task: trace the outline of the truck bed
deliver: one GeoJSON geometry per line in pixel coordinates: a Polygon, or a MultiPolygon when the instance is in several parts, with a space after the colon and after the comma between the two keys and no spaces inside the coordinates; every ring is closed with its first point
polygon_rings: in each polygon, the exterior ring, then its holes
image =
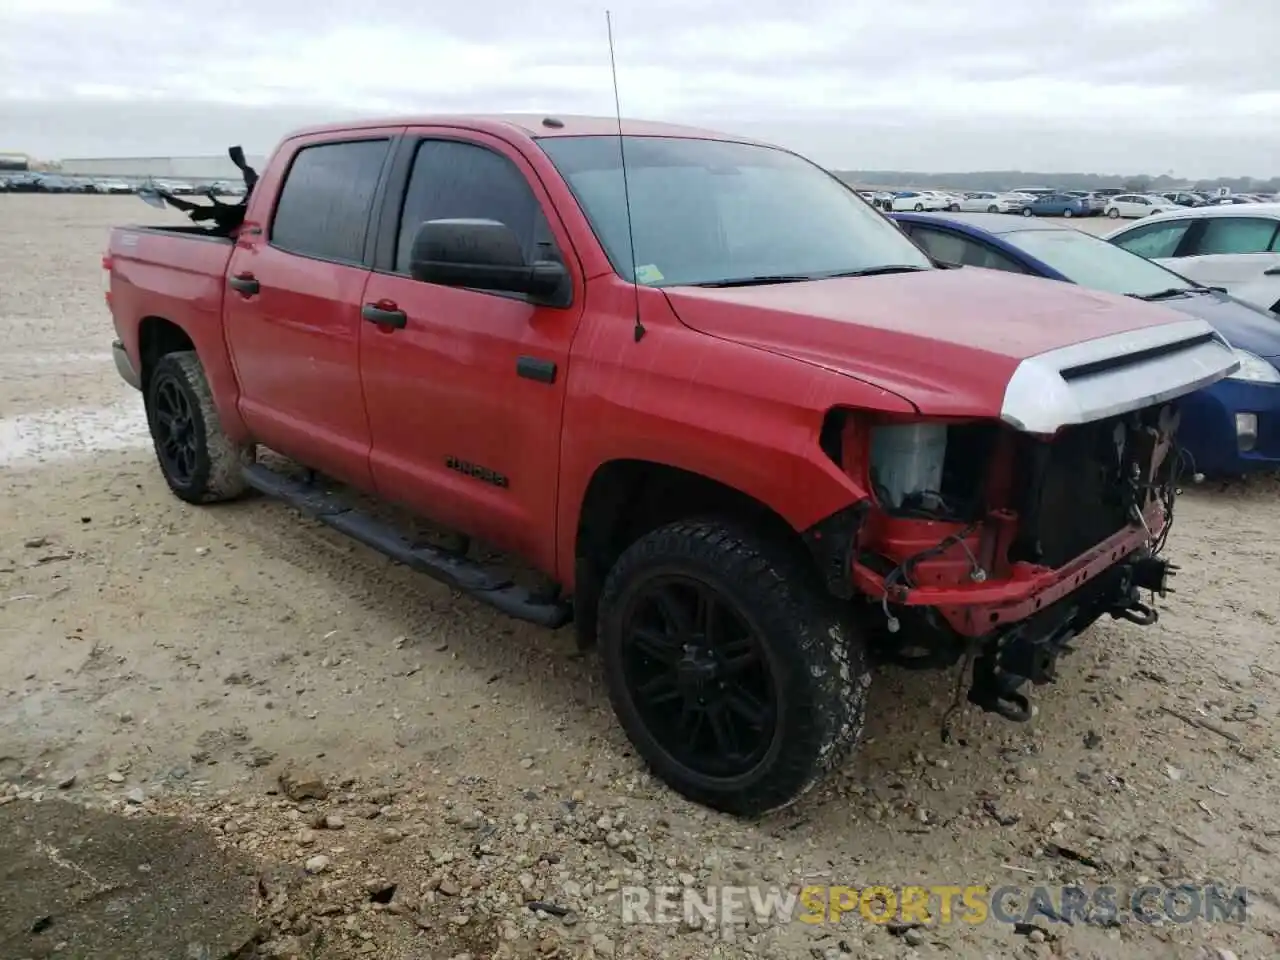
{"type": "Polygon", "coordinates": [[[116,230],[138,233],[157,233],[212,241],[227,244],[234,243],[233,238],[222,235],[213,227],[199,224],[185,224],[183,225],[132,225],[112,228],[116,230]]]}
{"type": "Polygon", "coordinates": [[[219,236],[200,226],[135,226],[112,228],[103,267],[110,271],[110,306],[120,340],[135,365],[140,362],[138,337],[141,322],[148,317],[163,318],[183,328],[197,345],[208,337],[210,347],[221,348],[221,311],[226,289],[226,272],[235,245],[233,239],[219,236]]]}

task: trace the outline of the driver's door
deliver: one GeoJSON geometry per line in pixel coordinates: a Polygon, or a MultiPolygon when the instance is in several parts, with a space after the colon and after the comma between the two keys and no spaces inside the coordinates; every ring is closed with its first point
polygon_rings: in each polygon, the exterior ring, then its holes
{"type": "Polygon", "coordinates": [[[583,281],[567,235],[526,160],[501,141],[471,132],[410,128],[397,154],[381,217],[374,270],[365,289],[364,303],[398,316],[394,326],[383,312],[361,324],[360,368],[371,437],[370,467],[379,493],[430,518],[532,560],[543,569],[554,569],[554,528],[561,427],[570,346],[584,300],[583,281]],[[563,308],[535,305],[521,295],[477,291],[420,282],[409,276],[409,256],[415,231],[424,220],[488,218],[509,225],[522,240],[526,261],[560,259],[573,278],[573,305],[563,308]]]}

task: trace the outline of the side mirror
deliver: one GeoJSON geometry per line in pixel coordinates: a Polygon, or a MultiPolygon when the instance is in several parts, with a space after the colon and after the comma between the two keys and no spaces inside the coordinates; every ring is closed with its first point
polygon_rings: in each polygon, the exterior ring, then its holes
{"type": "Polygon", "coordinates": [[[479,219],[446,219],[423,222],[416,232],[410,253],[410,274],[416,280],[440,285],[490,291],[524,294],[556,306],[566,306],[570,298],[569,276],[563,264],[553,261],[526,262],[519,239],[512,229],[499,221],[479,219]]]}

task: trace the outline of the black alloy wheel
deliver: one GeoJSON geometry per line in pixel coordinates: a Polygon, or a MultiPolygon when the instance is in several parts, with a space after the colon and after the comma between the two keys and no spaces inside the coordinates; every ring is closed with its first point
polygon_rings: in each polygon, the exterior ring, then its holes
{"type": "Polygon", "coordinates": [[[192,504],[204,504],[236,499],[248,489],[242,471],[256,459],[256,446],[232,443],[223,430],[206,376],[195,351],[180,351],[160,357],[146,380],[145,401],[147,417],[159,466],[169,488],[178,497],[192,504]]]}
{"type": "Polygon", "coordinates": [[[624,678],[637,712],[658,744],[679,763],[699,775],[718,778],[736,778],[752,771],[768,753],[777,731],[776,692],[759,633],[712,585],[688,575],[668,574],[651,577],[634,592],[623,615],[622,652],[624,678]]]}
{"type": "Polygon", "coordinates": [[[167,477],[178,486],[189,487],[196,477],[199,446],[201,441],[192,404],[179,380],[172,373],[160,372],[152,386],[152,431],[158,458],[167,477]]]}
{"type": "Polygon", "coordinates": [[[802,547],[734,520],[709,518],[677,521],[644,534],[623,552],[606,576],[598,605],[600,654],[610,701],[629,739],[654,774],[688,799],[735,815],[754,816],[792,804],[848,755],[862,733],[870,675],[863,643],[846,609],[827,594],[802,547]]]}

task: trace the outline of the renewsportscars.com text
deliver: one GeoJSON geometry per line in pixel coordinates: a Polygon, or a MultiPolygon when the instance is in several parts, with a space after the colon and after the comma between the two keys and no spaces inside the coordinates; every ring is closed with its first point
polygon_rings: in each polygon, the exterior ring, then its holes
{"type": "Polygon", "coordinates": [[[962,924],[1055,922],[1111,926],[1130,923],[1246,922],[1247,889],[1188,885],[1169,887],[1152,884],[1126,888],[1114,886],[1037,886],[933,885],[877,886],[813,885],[788,890],[761,886],[720,886],[701,889],[674,886],[624,887],[620,894],[623,923],[684,923],[694,926],[737,926],[748,922],[826,924],[857,922],[949,925],[962,924]]]}

